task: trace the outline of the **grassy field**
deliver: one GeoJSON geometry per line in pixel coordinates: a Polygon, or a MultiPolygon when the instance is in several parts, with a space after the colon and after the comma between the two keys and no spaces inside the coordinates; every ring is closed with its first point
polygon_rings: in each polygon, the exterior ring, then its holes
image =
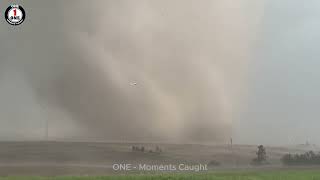
{"type": "Polygon", "coordinates": [[[242,172],[221,172],[213,173],[191,174],[173,174],[151,175],[132,175],[124,176],[126,175],[110,176],[88,176],[76,177],[69,176],[62,177],[64,176],[58,177],[43,177],[21,176],[16,176],[0,177],[0,180],[206,180],[210,179],[217,180],[320,180],[320,171],[310,170],[294,170],[296,171],[290,170],[292,171],[266,171],[256,172],[252,171],[248,172],[240,171],[242,172]]]}
{"type": "MultiPolygon", "coordinates": [[[[320,169],[320,167],[293,167],[300,171],[289,171],[292,167],[286,167],[282,165],[280,159],[286,153],[302,153],[311,150],[319,152],[320,148],[310,147],[267,147],[268,163],[262,167],[255,167],[250,164],[252,159],[256,157],[256,153],[257,147],[253,145],[234,145],[231,152],[230,146],[221,144],[211,145],[187,144],[159,144],[163,151],[162,153],[137,152],[133,152],[131,146],[143,146],[147,149],[154,149],[157,144],[147,143],[138,144],[136,143],[116,143],[94,142],[0,142],[0,180],[5,179],[9,180],[32,179],[38,180],[47,179],[55,180],[74,179],[84,180],[89,179],[124,179],[186,179],[273,179],[297,179],[319,179],[320,174],[310,170],[315,170],[320,169]],[[125,171],[117,172],[112,169],[113,164],[117,163],[142,164],[171,164],[178,165],[179,163],[194,164],[206,164],[213,160],[222,163],[218,166],[209,166],[209,171],[205,174],[177,174],[161,175],[111,176],[125,171]],[[229,172],[232,170],[238,170],[235,172],[229,172]],[[252,171],[250,172],[245,172],[241,170],[252,171]],[[302,171],[307,168],[309,171],[302,171]],[[226,171],[230,173],[221,173],[226,171]],[[78,177],[69,177],[71,176],[80,176],[78,177]]],[[[183,173],[177,171],[174,173],[183,173]]],[[[137,173],[144,173],[140,171],[137,173]]]]}

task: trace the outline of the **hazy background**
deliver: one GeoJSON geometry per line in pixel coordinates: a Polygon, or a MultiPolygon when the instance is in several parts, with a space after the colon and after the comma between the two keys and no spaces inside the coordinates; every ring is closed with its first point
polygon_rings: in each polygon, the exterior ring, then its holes
{"type": "MultiPolygon", "coordinates": [[[[317,109],[319,86],[316,82],[320,74],[316,71],[317,65],[318,19],[320,4],[316,1],[256,1],[250,0],[230,1],[207,0],[123,1],[41,1],[16,1],[23,6],[27,14],[26,22],[16,27],[10,26],[2,17],[0,28],[0,140],[39,140],[45,138],[45,121],[49,124],[49,139],[136,141],[205,142],[228,142],[231,136],[236,143],[257,143],[278,144],[303,143],[308,140],[314,143],[319,142],[317,131],[319,126],[317,109]],[[131,82],[137,82],[137,86],[132,86],[131,82]]],[[[1,1],[0,5],[2,13],[12,1],[1,1]]]]}
{"type": "Polygon", "coordinates": [[[320,33],[320,2],[315,0],[304,1],[304,2],[296,0],[292,1],[286,0],[283,1],[269,0],[265,2],[264,13],[261,23],[261,34],[253,51],[255,57],[251,64],[249,72],[248,97],[248,109],[243,112],[242,116],[235,126],[234,131],[240,142],[251,143],[257,142],[257,138],[261,142],[271,144],[277,143],[292,144],[306,143],[306,141],[312,144],[320,144],[319,134],[320,116],[318,108],[320,104],[319,85],[320,72],[318,68],[320,64],[319,58],[320,54],[319,47],[320,33]]]}

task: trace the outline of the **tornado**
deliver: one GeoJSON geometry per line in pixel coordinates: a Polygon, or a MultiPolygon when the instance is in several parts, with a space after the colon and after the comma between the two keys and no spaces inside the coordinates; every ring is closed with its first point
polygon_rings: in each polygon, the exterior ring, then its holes
{"type": "MultiPolygon", "coordinates": [[[[0,26],[0,104],[1,140],[72,140],[161,142],[226,142],[232,135],[232,125],[246,100],[247,74],[256,38],[259,31],[258,24],[263,2],[220,0],[170,0],[146,1],[115,0],[105,1],[94,0],[46,1],[30,0],[16,2],[26,10],[26,19],[20,26],[12,26],[2,20],[0,26]]],[[[10,1],[1,1],[2,12],[9,5],[10,1]]]]}

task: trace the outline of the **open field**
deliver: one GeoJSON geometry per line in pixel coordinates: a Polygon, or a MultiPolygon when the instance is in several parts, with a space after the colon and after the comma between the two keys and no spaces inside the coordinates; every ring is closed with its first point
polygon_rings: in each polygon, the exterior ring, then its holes
{"type": "MultiPolygon", "coordinates": [[[[92,176],[119,174],[130,174],[138,172],[114,171],[111,165],[120,163],[141,164],[177,164],[181,163],[192,164],[207,164],[213,160],[220,162],[220,166],[209,166],[207,171],[244,170],[261,170],[290,169],[290,167],[283,167],[280,161],[281,156],[286,153],[300,153],[311,149],[317,151],[316,147],[266,147],[269,164],[261,167],[250,166],[250,162],[255,156],[256,146],[242,145],[235,145],[231,148],[229,145],[207,145],[185,144],[156,144],[146,143],[142,144],[132,143],[110,143],[88,142],[0,142],[0,175],[3,176],[29,175],[34,176],[43,176],[94,175],[92,176]],[[132,152],[131,145],[144,146],[146,151],[154,149],[156,145],[159,145],[163,151],[162,153],[136,152],[132,152]]],[[[140,171],[137,173],[145,173],[140,171]]],[[[310,167],[304,167],[303,169],[310,167]]]]}
{"type": "Polygon", "coordinates": [[[259,171],[253,172],[255,171],[247,172],[240,171],[234,172],[222,172],[212,173],[190,174],[173,174],[151,175],[131,175],[125,176],[121,175],[115,176],[117,175],[109,176],[91,176],[87,177],[83,176],[82,177],[72,176],[50,177],[28,176],[0,177],[0,180],[210,180],[208,179],[217,180],[320,180],[320,171],[302,170],[290,171],[259,171]]]}

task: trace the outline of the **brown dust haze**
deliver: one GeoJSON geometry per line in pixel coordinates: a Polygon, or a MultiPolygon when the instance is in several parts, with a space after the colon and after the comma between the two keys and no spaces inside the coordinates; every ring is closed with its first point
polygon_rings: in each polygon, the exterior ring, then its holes
{"type": "MultiPolygon", "coordinates": [[[[25,22],[19,26],[14,27],[1,20],[0,36],[1,40],[0,49],[0,140],[44,140],[48,122],[49,139],[70,140],[137,141],[196,142],[225,142],[232,135],[232,123],[237,120],[237,114],[242,109],[241,104],[246,98],[246,75],[251,56],[250,50],[254,45],[254,40],[257,33],[261,3],[244,0],[237,1],[225,0],[168,0],[148,1],[144,0],[134,1],[127,0],[89,1],[51,1],[30,0],[26,1],[16,1],[25,8],[27,14],[25,22]]],[[[1,1],[2,12],[12,1],[1,1]]]]}

